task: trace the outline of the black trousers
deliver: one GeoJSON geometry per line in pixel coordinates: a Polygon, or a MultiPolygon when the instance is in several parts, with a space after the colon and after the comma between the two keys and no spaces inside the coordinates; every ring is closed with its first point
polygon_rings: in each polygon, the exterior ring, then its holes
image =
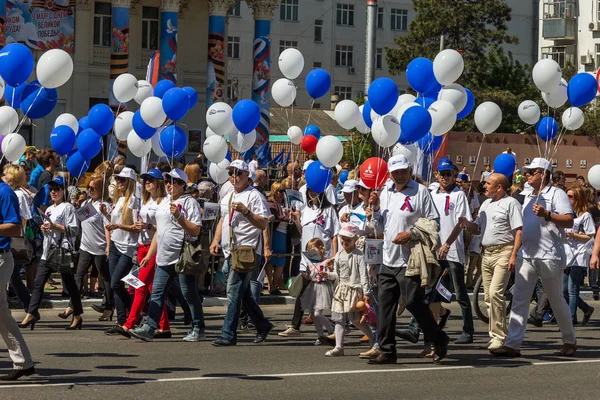
{"type": "Polygon", "coordinates": [[[304,279],[302,280],[303,284],[302,289],[300,295],[296,298],[293,317],[291,324],[295,330],[300,330],[301,325],[304,312],[301,306],[301,297],[311,280],[304,279]]]}
{"type": "Polygon", "coordinates": [[[474,326],[472,308],[465,281],[464,267],[461,263],[443,260],[439,262],[443,268],[448,268],[451,281],[457,301],[461,308],[463,323],[463,332],[472,336],[474,333],[474,326]]]}
{"type": "MultiPolygon", "coordinates": [[[[105,290],[104,291],[103,306],[105,310],[112,310],[114,307],[114,298],[112,290],[110,286],[111,277],[110,274],[108,259],[105,254],[101,255],[94,255],[84,251],[80,251],[77,267],[74,277],[75,281],[80,293],[83,285],[83,279],[88,270],[90,265],[94,265],[101,274],[105,290]]],[[[72,301],[69,305],[69,307],[73,307],[72,301]]]]}
{"type": "Polygon", "coordinates": [[[396,340],[395,336],[396,314],[399,299],[401,295],[408,311],[413,315],[423,331],[425,342],[430,342],[436,344],[443,343],[444,335],[437,324],[425,300],[425,290],[420,286],[420,276],[405,277],[406,268],[391,268],[383,265],[378,278],[378,340],[381,351],[395,358],[396,354],[396,340]]]}
{"type": "MultiPolygon", "coordinates": [[[[45,284],[50,276],[52,271],[45,260],[41,260],[39,264],[34,282],[34,287],[29,307],[27,312],[35,315],[37,312],[42,299],[45,284]]],[[[74,278],[74,274],[69,274],[61,273],[61,277],[65,287],[69,294],[73,310],[73,315],[77,316],[83,313],[82,303],[79,291],[74,278]]]]}

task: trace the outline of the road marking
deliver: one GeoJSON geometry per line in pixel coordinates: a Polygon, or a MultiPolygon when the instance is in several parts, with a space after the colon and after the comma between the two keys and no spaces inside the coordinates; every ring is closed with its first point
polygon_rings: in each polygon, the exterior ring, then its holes
{"type": "Polygon", "coordinates": [[[246,380],[270,378],[306,377],[311,376],[344,375],[372,373],[397,373],[431,371],[441,371],[474,369],[494,367],[497,368],[537,366],[545,366],[596,363],[600,363],[600,359],[592,359],[590,360],[556,361],[544,362],[537,362],[529,363],[525,361],[521,363],[507,364],[500,365],[496,364],[459,366],[437,366],[417,368],[372,369],[362,370],[329,371],[317,372],[307,372],[276,374],[248,375],[201,376],[197,377],[166,378],[152,379],[126,380],[113,380],[80,382],[76,382],[17,384],[4,385],[0,384],[0,389],[21,388],[56,387],[75,386],[110,385],[153,383],[181,382],[200,381],[241,379],[246,380]]]}

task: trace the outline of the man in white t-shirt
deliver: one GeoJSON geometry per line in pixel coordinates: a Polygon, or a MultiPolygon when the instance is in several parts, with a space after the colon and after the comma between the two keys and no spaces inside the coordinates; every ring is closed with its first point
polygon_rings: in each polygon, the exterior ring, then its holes
{"type": "Polygon", "coordinates": [[[253,155],[252,156],[252,161],[250,161],[248,165],[250,174],[251,173],[255,173],[258,168],[258,166],[257,155],[255,154],[253,155]]]}
{"type": "MultiPolygon", "coordinates": [[[[250,283],[252,272],[238,272],[231,264],[231,252],[238,246],[250,246],[256,250],[261,243],[262,232],[267,228],[267,217],[269,213],[266,200],[251,184],[249,177],[250,172],[247,164],[241,160],[234,160],[228,168],[233,180],[234,190],[220,201],[221,215],[210,250],[211,254],[217,255],[221,246],[227,262],[230,267],[227,285],[228,308],[223,324],[221,337],[214,340],[212,344],[219,347],[237,345],[237,329],[240,313],[240,306],[243,305],[256,328],[257,333],[254,343],[263,343],[274,326],[264,316],[262,311],[251,294],[250,283]]],[[[255,252],[254,257],[258,261],[258,256],[255,252]]]]}
{"type": "Polygon", "coordinates": [[[498,349],[503,346],[507,335],[506,314],[506,301],[505,294],[511,273],[515,268],[517,256],[521,243],[523,222],[521,205],[518,201],[506,194],[509,184],[508,179],[503,175],[495,173],[489,176],[484,184],[487,199],[481,207],[475,223],[471,223],[467,218],[460,219],[461,225],[476,235],[480,235],[482,243],[482,278],[484,287],[485,299],[489,309],[489,332],[490,340],[486,347],[489,351],[498,349]]]}
{"type": "Polygon", "coordinates": [[[512,306],[507,337],[503,346],[490,352],[496,355],[514,357],[520,356],[520,348],[525,335],[531,297],[538,277],[540,278],[560,329],[563,346],[559,354],[563,356],[572,356],[577,349],[575,333],[569,309],[562,292],[562,276],[564,272],[565,259],[564,244],[566,238],[564,228],[572,228],[574,219],[572,207],[565,192],[550,185],[551,164],[547,159],[535,158],[524,170],[528,182],[533,189],[532,193],[527,195],[522,208],[523,214],[522,254],[524,263],[516,269],[512,306]]]}

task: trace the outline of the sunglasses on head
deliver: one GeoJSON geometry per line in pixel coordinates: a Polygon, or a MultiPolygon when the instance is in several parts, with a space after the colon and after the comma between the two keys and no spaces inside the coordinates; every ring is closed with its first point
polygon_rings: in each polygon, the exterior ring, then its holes
{"type": "Polygon", "coordinates": [[[233,176],[235,173],[235,176],[242,176],[244,171],[240,170],[232,169],[233,170],[229,170],[229,176],[233,176]]]}

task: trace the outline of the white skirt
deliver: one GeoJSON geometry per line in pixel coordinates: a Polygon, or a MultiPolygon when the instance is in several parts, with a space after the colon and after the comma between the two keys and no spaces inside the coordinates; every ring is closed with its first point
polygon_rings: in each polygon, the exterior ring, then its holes
{"type": "Polygon", "coordinates": [[[301,306],[304,311],[311,313],[315,310],[322,310],[327,313],[331,310],[333,293],[332,285],[330,281],[320,282],[315,282],[313,281],[309,283],[301,297],[301,306]]]}
{"type": "Polygon", "coordinates": [[[333,300],[332,311],[336,313],[347,313],[356,311],[356,305],[358,301],[362,301],[364,297],[363,289],[360,287],[352,287],[348,285],[344,284],[339,284],[336,288],[333,296],[333,300]]]}

